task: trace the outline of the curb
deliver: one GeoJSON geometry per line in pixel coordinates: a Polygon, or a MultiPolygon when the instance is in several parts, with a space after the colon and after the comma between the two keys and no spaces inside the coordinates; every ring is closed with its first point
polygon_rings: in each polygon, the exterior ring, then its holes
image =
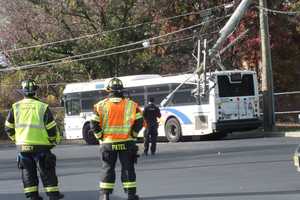
{"type": "Polygon", "coordinates": [[[274,132],[267,132],[263,133],[267,136],[274,137],[300,137],[300,131],[276,131],[274,132]]]}
{"type": "Polygon", "coordinates": [[[258,131],[250,131],[248,132],[234,132],[225,137],[224,139],[246,139],[257,138],[280,137],[288,137],[295,138],[299,137],[300,139],[300,131],[285,131],[287,132],[281,131],[268,132],[258,131]]]}
{"type": "Polygon", "coordinates": [[[298,131],[294,131],[290,132],[285,132],[285,137],[300,137],[300,132],[298,131]]]}

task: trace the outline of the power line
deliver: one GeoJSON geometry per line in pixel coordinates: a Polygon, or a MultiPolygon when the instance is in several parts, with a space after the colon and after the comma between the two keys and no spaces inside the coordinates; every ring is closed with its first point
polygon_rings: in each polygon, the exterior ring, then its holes
{"type": "Polygon", "coordinates": [[[274,13],[272,14],[277,14],[292,15],[290,16],[296,15],[300,15],[300,11],[283,11],[271,9],[263,7],[257,6],[255,6],[259,9],[261,9],[267,12],[274,13]]]}
{"type": "MultiPolygon", "coordinates": [[[[9,71],[20,70],[36,68],[51,66],[55,64],[59,65],[60,64],[73,63],[71,62],[80,61],[89,60],[99,58],[115,55],[125,53],[127,53],[139,50],[146,49],[145,47],[139,47],[137,48],[126,50],[115,52],[108,54],[103,54],[95,56],[83,58],[81,58],[70,60],[66,60],[62,62],[50,63],[38,66],[18,66],[13,68],[5,69],[1,69],[0,72],[5,71],[9,71]]],[[[177,42],[180,42],[192,39],[194,38],[194,36],[190,36],[185,38],[171,41],[154,44],[153,44],[146,48],[150,48],[164,45],[177,42]]],[[[215,31],[215,32],[203,34],[203,35],[207,35],[217,33],[217,31],[215,31]]]]}
{"type": "MultiPolygon", "coordinates": [[[[80,82],[64,82],[44,83],[36,84],[40,87],[45,86],[64,86],[71,83],[80,83],[83,81],[78,81],[80,82]]],[[[192,70],[189,70],[177,73],[174,73],[162,75],[163,77],[168,76],[172,76],[176,75],[185,74],[189,73],[194,72],[194,69],[190,69],[192,70]]],[[[13,84],[1,84],[0,88],[3,87],[10,87],[14,86],[14,87],[17,85],[13,84]]],[[[96,79],[95,80],[91,80],[91,81],[102,80],[100,79],[96,79]]],[[[90,82],[89,80],[88,82],[90,82]]]]}
{"type": "Polygon", "coordinates": [[[141,23],[124,27],[114,29],[98,33],[90,34],[72,38],[50,42],[45,43],[31,46],[24,47],[13,49],[6,50],[4,51],[0,51],[0,53],[9,52],[13,52],[30,49],[35,48],[43,47],[52,45],[57,44],[73,41],[79,40],[87,38],[91,38],[96,36],[119,31],[131,28],[136,28],[143,25],[151,24],[165,21],[166,20],[171,20],[182,17],[192,15],[202,14],[201,13],[216,9],[223,7],[224,7],[228,4],[224,4],[217,6],[213,7],[203,10],[196,12],[191,12],[175,16],[161,19],[155,22],[154,21],[141,23]]]}
{"type": "MultiPolygon", "coordinates": [[[[49,84],[45,83],[41,83],[37,84],[39,87],[44,86],[63,86],[69,83],[70,82],[58,82],[56,83],[47,83],[49,84]]],[[[14,87],[17,85],[13,84],[1,84],[0,88],[3,87],[14,87]]]]}
{"type": "MultiPolygon", "coordinates": [[[[135,51],[145,49],[145,47],[139,47],[137,48],[126,50],[115,52],[108,54],[104,54],[90,57],[84,58],[80,58],[72,60],[66,60],[62,62],[50,63],[44,65],[38,66],[22,66],[16,67],[12,69],[1,69],[0,71],[11,71],[16,70],[31,69],[37,67],[44,67],[51,66],[55,64],[64,64],[71,63],[77,61],[81,61],[88,60],[105,57],[119,54],[132,52],[135,51]]],[[[154,44],[148,47],[149,48],[164,45],[177,42],[188,40],[193,38],[193,36],[191,36],[187,38],[180,39],[173,41],[166,42],[154,44]]]]}
{"type": "Polygon", "coordinates": [[[10,71],[14,70],[25,69],[34,68],[38,66],[48,66],[56,63],[60,61],[64,62],[74,58],[79,58],[85,56],[91,55],[99,53],[113,50],[117,49],[131,46],[143,43],[145,40],[147,41],[151,41],[168,36],[181,32],[191,29],[195,28],[202,25],[210,22],[211,21],[216,21],[222,19],[224,19],[232,15],[230,14],[216,19],[213,19],[194,25],[184,28],[162,35],[146,39],[131,43],[126,44],[109,48],[95,51],[83,54],[76,55],[62,58],[33,64],[18,66],[12,66],[8,68],[4,69],[0,69],[0,73],[2,71],[10,71]]]}

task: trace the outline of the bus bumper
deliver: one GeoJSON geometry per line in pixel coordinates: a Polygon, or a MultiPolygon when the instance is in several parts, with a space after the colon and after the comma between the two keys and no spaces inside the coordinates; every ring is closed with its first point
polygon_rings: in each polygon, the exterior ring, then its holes
{"type": "Polygon", "coordinates": [[[227,132],[242,131],[246,131],[256,129],[262,125],[262,121],[258,119],[250,119],[246,120],[234,120],[218,122],[214,124],[215,126],[214,128],[215,132],[227,132]]]}

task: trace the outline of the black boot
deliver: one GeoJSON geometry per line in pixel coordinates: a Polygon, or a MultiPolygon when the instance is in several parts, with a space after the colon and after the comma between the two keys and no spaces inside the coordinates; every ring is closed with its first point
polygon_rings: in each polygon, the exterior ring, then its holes
{"type": "Polygon", "coordinates": [[[139,196],[135,194],[128,194],[128,200],[139,200],[139,196]]]}
{"type": "Polygon", "coordinates": [[[43,198],[37,195],[38,196],[34,196],[30,197],[30,200],[43,200],[43,198]]]}
{"type": "Polygon", "coordinates": [[[49,200],[57,200],[65,198],[63,197],[65,196],[61,193],[56,194],[58,195],[53,196],[49,196],[49,200]]]}
{"type": "Polygon", "coordinates": [[[148,156],[148,151],[144,151],[143,155],[146,156],[148,156]]]}

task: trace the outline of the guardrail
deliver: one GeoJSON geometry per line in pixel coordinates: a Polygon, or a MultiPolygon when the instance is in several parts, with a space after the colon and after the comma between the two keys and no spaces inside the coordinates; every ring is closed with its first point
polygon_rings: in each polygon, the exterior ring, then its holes
{"type": "Polygon", "coordinates": [[[300,123],[300,91],[293,91],[289,92],[278,92],[274,93],[275,108],[276,122],[298,123],[300,123]]]}

